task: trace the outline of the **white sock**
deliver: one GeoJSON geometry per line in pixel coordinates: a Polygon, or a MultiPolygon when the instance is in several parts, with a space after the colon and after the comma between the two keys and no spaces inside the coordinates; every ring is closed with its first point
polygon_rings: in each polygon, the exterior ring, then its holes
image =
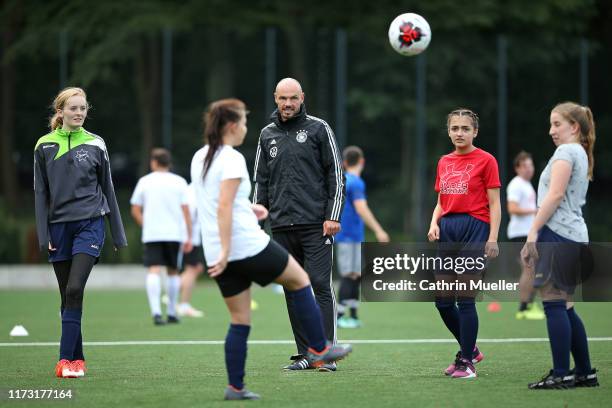
{"type": "Polygon", "coordinates": [[[167,279],[167,291],[168,297],[167,314],[170,316],[176,316],[176,312],[175,307],[177,303],[179,297],[180,289],[180,277],[177,275],[169,275],[167,279]]]}
{"type": "Polygon", "coordinates": [[[152,273],[148,273],[146,279],[146,287],[149,304],[151,311],[152,316],[161,315],[161,304],[160,300],[161,290],[161,280],[159,274],[152,273]]]}

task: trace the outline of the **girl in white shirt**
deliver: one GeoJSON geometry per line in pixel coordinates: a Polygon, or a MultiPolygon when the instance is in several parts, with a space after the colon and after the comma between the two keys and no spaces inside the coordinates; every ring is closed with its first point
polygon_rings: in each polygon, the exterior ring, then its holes
{"type": "Polygon", "coordinates": [[[225,342],[225,355],[229,384],[225,391],[225,399],[260,399],[259,395],[246,390],[243,380],[248,336],[250,331],[251,298],[250,285],[254,282],[264,286],[273,281],[284,286],[287,296],[292,297],[302,326],[308,332],[309,354],[313,367],[344,358],[351,350],[350,345],[339,346],[326,343],[320,311],[314,297],[308,276],[288,252],[270,238],[260,227],[258,221],[266,218],[269,212],[260,205],[251,205],[249,198],[251,186],[244,156],[233,148],[242,145],[247,131],[245,103],[237,99],[224,99],[212,103],[205,114],[205,146],[195,153],[191,165],[191,178],[195,185],[198,210],[202,229],[202,238],[209,275],[215,279],[221,291],[231,316],[231,322],[225,342]]]}

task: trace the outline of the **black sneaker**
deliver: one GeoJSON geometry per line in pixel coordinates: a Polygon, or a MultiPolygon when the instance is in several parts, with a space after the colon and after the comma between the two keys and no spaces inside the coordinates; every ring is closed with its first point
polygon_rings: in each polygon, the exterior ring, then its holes
{"type": "Polygon", "coordinates": [[[305,370],[312,369],[314,368],[306,357],[302,355],[295,355],[290,358],[295,361],[292,363],[284,367],[285,370],[289,370],[293,371],[300,370],[305,370]]]}
{"type": "Polygon", "coordinates": [[[229,386],[225,389],[224,396],[224,400],[257,400],[262,399],[260,395],[252,392],[244,388],[241,390],[237,390],[233,387],[229,386]]]}
{"type": "Polygon", "coordinates": [[[167,323],[170,324],[176,324],[180,323],[180,321],[176,316],[168,315],[167,318],[167,323]]]}
{"type": "Polygon", "coordinates": [[[575,382],[574,375],[568,373],[568,374],[562,377],[558,376],[556,378],[553,374],[553,370],[550,370],[548,374],[543,377],[540,381],[528,384],[528,388],[537,390],[546,389],[558,389],[562,390],[575,388],[575,382]]]}
{"type": "Polygon", "coordinates": [[[163,320],[161,315],[154,315],[153,317],[153,321],[154,325],[158,326],[163,325],[165,325],[165,321],[163,320]]]}
{"type": "Polygon", "coordinates": [[[598,377],[597,379],[596,369],[592,369],[590,374],[584,375],[576,375],[574,370],[570,370],[570,375],[574,375],[575,381],[575,387],[595,387],[599,386],[598,377]]]}

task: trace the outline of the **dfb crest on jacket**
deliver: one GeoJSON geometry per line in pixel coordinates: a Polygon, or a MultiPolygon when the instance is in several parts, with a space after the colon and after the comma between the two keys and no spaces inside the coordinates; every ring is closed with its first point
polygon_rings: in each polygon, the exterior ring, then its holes
{"type": "Polygon", "coordinates": [[[307,140],[308,132],[304,130],[299,130],[296,135],[296,139],[299,143],[303,143],[307,140]]]}

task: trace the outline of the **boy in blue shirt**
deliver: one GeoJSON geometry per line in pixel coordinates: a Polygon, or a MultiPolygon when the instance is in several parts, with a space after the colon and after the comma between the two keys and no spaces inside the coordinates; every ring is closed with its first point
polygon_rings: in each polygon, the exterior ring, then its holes
{"type": "Polygon", "coordinates": [[[339,273],[342,278],[339,290],[338,321],[338,328],[356,328],[361,326],[357,313],[359,294],[359,287],[361,276],[361,243],[364,239],[364,222],[375,234],[378,242],[389,242],[389,236],[380,225],[372,213],[367,204],[364,181],[360,176],[363,170],[365,162],[362,150],[356,146],[349,146],[343,150],[343,156],[346,179],[346,201],[341,218],[341,231],[336,236],[337,264],[339,273]],[[345,316],[347,307],[350,313],[349,317],[345,316]]]}

